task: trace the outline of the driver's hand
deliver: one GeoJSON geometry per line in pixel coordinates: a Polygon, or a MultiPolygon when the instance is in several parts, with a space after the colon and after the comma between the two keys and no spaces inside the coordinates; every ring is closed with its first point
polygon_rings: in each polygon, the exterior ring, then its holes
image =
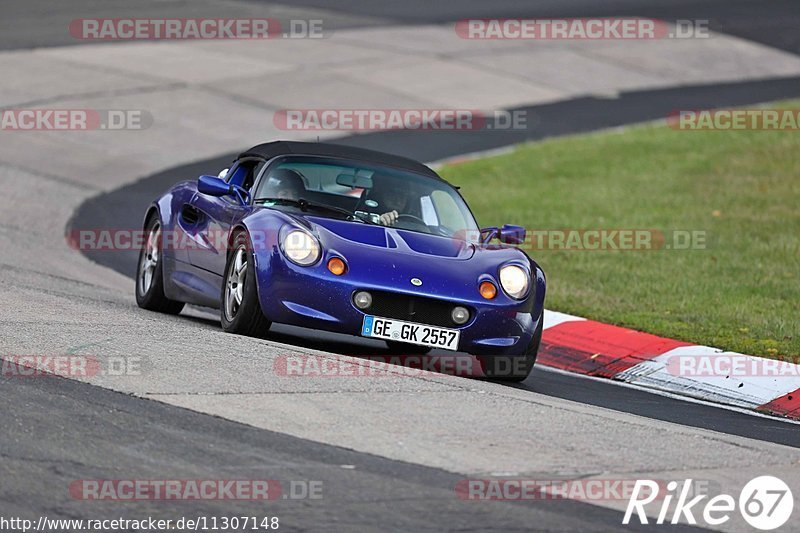
{"type": "Polygon", "coordinates": [[[385,226],[393,226],[395,223],[399,215],[397,211],[394,210],[379,216],[379,223],[385,226]]]}

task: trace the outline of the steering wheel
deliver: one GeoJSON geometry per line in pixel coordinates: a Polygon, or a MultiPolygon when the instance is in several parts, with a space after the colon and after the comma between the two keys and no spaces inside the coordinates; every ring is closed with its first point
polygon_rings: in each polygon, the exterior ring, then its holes
{"type": "Polygon", "coordinates": [[[427,227],[427,225],[424,220],[414,215],[408,214],[399,214],[396,220],[398,221],[403,218],[407,218],[427,227]]]}

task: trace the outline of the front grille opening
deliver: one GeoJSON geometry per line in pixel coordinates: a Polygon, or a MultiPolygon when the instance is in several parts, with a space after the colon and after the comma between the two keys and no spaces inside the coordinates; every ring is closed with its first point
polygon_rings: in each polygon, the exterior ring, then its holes
{"type": "Polygon", "coordinates": [[[369,291],[373,298],[371,306],[361,311],[371,315],[450,328],[461,327],[469,322],[475,314],[471,308],[464,306],[470,311],[470,319],[464,324],[459,325],[454,323],[451,315],[453,308],[460,304],[456,304],[449,302],[431,298],[379,291],[369,291]]]}

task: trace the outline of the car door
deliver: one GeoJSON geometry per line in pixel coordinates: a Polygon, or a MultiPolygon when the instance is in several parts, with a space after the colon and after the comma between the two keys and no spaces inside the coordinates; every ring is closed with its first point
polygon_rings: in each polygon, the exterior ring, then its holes
{"type": "MultiPolygon", "coordinates": [[[[241,219],[252,208],[248,205],[243,206],[236,194],[217,197],[197,192],[184,208],[197,221],[185,231],[194,242],[188,251],[189,262],[194,266],[222,276],[225,268],[228,234],[233,223],[241,219]]],[[[261,166],[259,161],[248,160],[237,162],[228,173],[226,179],[229,183],[248,188],[252,185],[254,172],[261,166]]]]}

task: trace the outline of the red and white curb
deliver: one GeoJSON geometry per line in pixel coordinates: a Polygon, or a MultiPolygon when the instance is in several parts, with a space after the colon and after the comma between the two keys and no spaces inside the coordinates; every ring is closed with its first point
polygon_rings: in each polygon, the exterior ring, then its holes
{"type": "Polygon", "coordinates": [[[625,328],[605,324],[571,315],[545,310],[544,331],[537,363],[564,371],[614,380],[678,395],[800,420],[800,364],[755,357],[673,340],[625,328]]]}

